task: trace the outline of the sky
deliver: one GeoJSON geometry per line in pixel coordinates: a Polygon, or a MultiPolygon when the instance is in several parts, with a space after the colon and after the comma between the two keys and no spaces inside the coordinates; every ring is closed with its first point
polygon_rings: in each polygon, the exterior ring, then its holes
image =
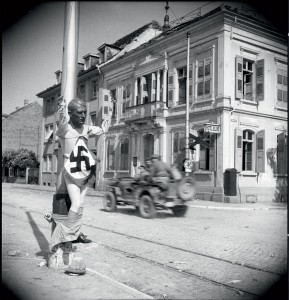
{"type": "MultiPolygon", "coordinates": [[[[37,101],[42,105],[42,100],[35,95],[56,83],[55,71],[62,69],[62,58],[64,23],[64,12],[65,2],[41,2],[34,1],[34,5],[23,10],[14,16],[2,31],[2,113],[12,113],[16,107],[23,107],[25,98],[30,102],[37,101]]],[[[97,48],[106,43],[112,43],[153,20],[157,20],[161,26],[164,21],[166,1],[124,1],[113,2],[109,1],[80,1],[79,38],[78,60],[83,62],[83,56],[89,53],[98,53],[97,48]]],[[[223,2],[211,1],[169,1],[169,17],[171,22],[201,7],[202,13],[208,12],[223,2]]],[[[246,5],[241,2],[224,2],[232,7],[246,5]]],[[[11,1],[11,9],[17,3],[11,1]]]]}

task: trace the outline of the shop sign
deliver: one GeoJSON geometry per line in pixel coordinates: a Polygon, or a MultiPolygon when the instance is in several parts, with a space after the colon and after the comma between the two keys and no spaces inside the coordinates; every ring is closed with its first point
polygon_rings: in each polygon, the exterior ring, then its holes
{"type": "Polygon", "coordinates": [[[218,135],[221,131],[220,130],[220,126],[219,124],[209,123],[210,124],[205,124],[205,126],[204,131],[207,132],[214,133],[218,133],[218,135]]]}

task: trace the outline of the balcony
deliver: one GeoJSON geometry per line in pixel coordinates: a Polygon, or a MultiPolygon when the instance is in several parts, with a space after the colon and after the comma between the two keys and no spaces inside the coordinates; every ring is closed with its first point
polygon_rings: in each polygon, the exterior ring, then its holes
{"type": "Polygon", "coordinates": [[[165,103],[161,101],[156,101],[148,103],[130,107],[125,108],[125,122],[135,122],[140,121],[143,119],[155,117],[162,117],[164,116],[164,112],[166,108],[166,103],[165,103]]]}

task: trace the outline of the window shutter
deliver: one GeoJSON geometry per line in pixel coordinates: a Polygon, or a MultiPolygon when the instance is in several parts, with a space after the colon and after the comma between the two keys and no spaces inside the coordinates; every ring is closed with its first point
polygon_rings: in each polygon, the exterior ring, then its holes
{"type": "Polygon", "coordinates": [[[152,100],[150,101],[156,101],[156,82],[157,84],[156,78],[156,74],[154,73],[152,73],[152,100]]]}
{"type": "Polygon", "coordinates": [[[236,84],[235,82],[236,98],[238,99],[242,99],[243,97],[243,57],[239,56],[236,56],[236,84]]]}
{"type": "Polygon", "coordinates": [[[170,69],[169,71],[168,69],[168,107],[172,107],[174,103],[174,69],[170,69]]]}
{"type": "Polygon", "coordinates": [[[263,101],[264,99],[264,59],[257,61],[256,66],[256,100],[259,101],[263,101]]]}
{"type": "Polygon", "coordinates": [[[256,149],[256,172],[259,173],[265,173],[265,130],[260,130],[262,131],[257,132],[256,139],[256,144],[257,142],[256,149]]]}
{"type": "Polygon", "coordinates": [[[242,143],[243,145],[242,130],[238,128],[237,128],[235,128],[235,169],[240,172],[242,171],[242,164],[243,150],[242,143]]]}
{"type": "Polygon", "coordinates": [[[216,170],[216,161],[215,156],[216,150],[215,152],[216,147],[215,149],[216,139],[216,134],[211,134],[210,137],[210,145],[209,154],[210,158],[209,163],[209,170],[214,171],[216,170]]]}
{"type": "Polygon", "coordinates": [[[281,174],[283,175],[287,173],[287,164],[286,145],[286,137],[284,132],[277,135],[277,173],[281,175],[281,174]]]}
{"type": "Polygon", "coordinates": [[[103,119],[107,117],[109,112],[110,102],[109,90],[107,90],[103,89],[103,95],[102,112],[102,117],[103,119]]]}

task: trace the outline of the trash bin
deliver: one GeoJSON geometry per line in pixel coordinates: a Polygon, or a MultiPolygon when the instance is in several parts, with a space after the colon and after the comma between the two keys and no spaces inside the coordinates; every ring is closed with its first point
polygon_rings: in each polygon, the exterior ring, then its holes
{"type": "Polygon", "coordinates": [[[237,194],[237,170],[233,168],[229,169],[226,169],[224,173],[224,194],[227,196],[236,196],[237,194]]]}

